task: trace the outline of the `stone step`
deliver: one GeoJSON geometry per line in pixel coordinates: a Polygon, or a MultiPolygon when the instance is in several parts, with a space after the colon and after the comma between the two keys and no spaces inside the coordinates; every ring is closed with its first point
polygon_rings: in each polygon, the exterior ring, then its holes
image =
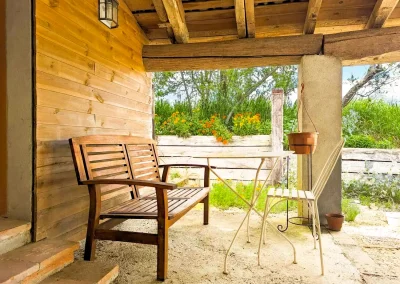
{"type": "Polygon", "coordinates": [[[6,253],[0,256],[0,283],[37,283],[49,276],[59,271],[66,266],[74,261],[74,252],[79,248],[79,244],[75,242],[60,240],[45,240],[29,244],[6,253]]]}
{"type": "Polygon", "coordinates": [[[26,221],[16,220],[4,217],[0,217],[0,255],[20,247],[30,242],[31,240],[31,235],[30,231],[31,227],[31,223],[26,221]]]}
{"type": "Polygon", "coordinates": [[[54,274],[40,283],[43,284],[61,283],[68,284],[95,284],[99,283],[104,284],[110,283],[115,280],[119,273],[119,269],[118,265],[109,264],[107,263],[87,261],[75,261],[74,263],[66,267],[58,273],[54,274]]]}

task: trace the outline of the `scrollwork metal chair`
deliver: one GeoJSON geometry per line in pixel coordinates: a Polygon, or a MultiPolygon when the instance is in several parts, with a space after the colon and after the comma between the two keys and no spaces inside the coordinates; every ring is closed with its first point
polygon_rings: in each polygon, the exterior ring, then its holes
{"type": "MultiPolygon", "coordinates": [[[[320,223],[318,208],[318,200],[339,158],[346,140],[342,139],[337,145],[329,156],[323,168],[319,177],[313,187],[311,191],[306,191],[295,189],[291,189],[271,188],[268,192],[264,212],[262,226],[262,232],[260,237],[258,253],[258,263],[260,266],[260,253],[263,240],[265,241],[266,220],[272,208],[279,203],[284,201],[291,200],[306,201],[311,209],[311,214],[314,243],[314,248],[316,248],[316,231],[317,229],[320,255],[321,267],[321,274],[324,275],[324,270],[322,246],[320,223]]],[[[293,244],[282,233],[278,231],[281,234],[289,241],[293,248],[294,254],[294,259],[293,263],[296,263],[296,251],[293,244]]]]}

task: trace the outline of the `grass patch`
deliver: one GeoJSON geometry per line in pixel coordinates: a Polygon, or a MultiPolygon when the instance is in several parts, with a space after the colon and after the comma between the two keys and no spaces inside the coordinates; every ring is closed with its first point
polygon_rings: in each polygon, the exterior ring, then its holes
{"type": "MultiPolygon", "coordinates": [[[[218,208],[225,210],[233,207],[246,209],[249,207],[222,182],[214,183],[210,192],[210,204],[218,208]]],[[[254,184],[255,183],[244,183],[240,182],[236,183],[228,182],[235,186],[237,192],[244,198],[249,201],[251,200],[254,184]]],[[[260,211],[264,210],[266,198],[267,189],[264,189],[261,194],[256,204],[256,209],[260,211]]],[[[274,207],[271,212],[276,213],[284,212],[286,209],[286,202],[281,202],[274,207]]],[[[293,210],[297,208],[297,202],[290,200],[289,203],[289,210],[293,210]]]]}
{"type": "Polygon", "coordinates": [[[342,210],[345,216],[345,220],[351,222],[355,220],[356,216],[360,213],[360,209],[358,205],[351,202],[351,200],[347,199],[343,199],[342,204],[342,210]]]}

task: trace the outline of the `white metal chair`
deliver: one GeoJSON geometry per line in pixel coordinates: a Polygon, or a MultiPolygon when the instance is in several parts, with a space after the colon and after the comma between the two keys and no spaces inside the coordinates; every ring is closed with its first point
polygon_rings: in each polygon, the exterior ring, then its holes
{"type": "MultiPolygon", "coordinates": [[[[324,188],[341,154],[345,142],[342,138],[328,158],[322,170],[320,175],[311,191],[306,191],[295,189],[278,189],[272,188],[268,191],[263,218],[262,229],[259,245],[258,254],[258,263],[260,266],[260,255],[261,245],[264,239],[265,244],[265,233],[267,216],[275,205],[283,201],[291,200],[306,201],[309,205],[311,212],[314,242],[314,248],[316,248],[316,229],[317,227],[320,254],[321,268],[322,275],[324,275],[323,255],[319,215],[318,208],[318,199],[324,188]],[[280,199],[276,202],[273,202],[277,199],[280,199]]],[[[296,251],[294,250],[294,259],[293,263],[296,263],[296,251]]],[[[294,247],[292,243],[286,238],[290,243],[294,247]]],[[[279,230],[278,232],[283,235],[279,230]]]]}

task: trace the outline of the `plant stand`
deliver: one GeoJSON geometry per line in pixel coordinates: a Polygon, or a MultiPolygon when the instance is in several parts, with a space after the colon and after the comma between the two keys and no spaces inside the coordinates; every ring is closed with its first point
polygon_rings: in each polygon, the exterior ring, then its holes
{"type": "MultiPolygon", "coordinates": [[[[295,225],[304,226],[308,226],[310,229],[312,234],[313,231],[312,228],[312,221],[310,217],[310,209],[308,204],[308,208],[307,217],[299,217],[301,216],[293,217],[289,217],[289,202],[287,199],[286,208],[286,222],[285,227],[281,224],[277,226],[277,228],[280,232],[284,232],[288,229],[289,225],[289,223],[295,225]],[[297,222],[293,220],[301,220],[297,222]]],[[[312,188],[312,145],[310,145],[310,152],[307,156],[307,162],[308,168],[307,166],[308,182],[308,190],[311,190],[312,188]]],[[[287,180],[286,185],[288,189],[289,187],[289,174],[290,158],[288,155],[287,160],[287,169],[286,174],[287,180]]],[[[302,145],[305,146],[307,145],[302,145]]]]}

